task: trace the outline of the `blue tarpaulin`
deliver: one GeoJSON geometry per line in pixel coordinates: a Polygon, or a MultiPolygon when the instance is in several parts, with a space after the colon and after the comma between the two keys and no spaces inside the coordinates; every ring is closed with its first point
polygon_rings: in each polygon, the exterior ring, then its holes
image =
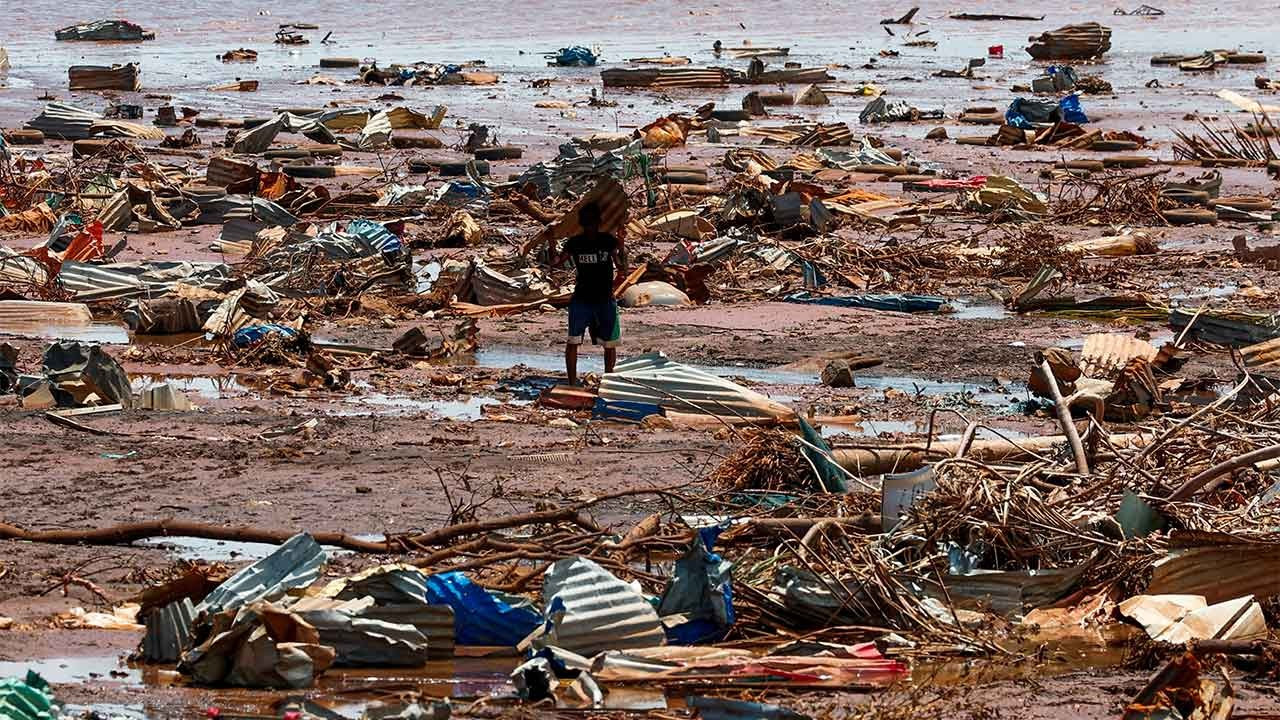
{"type": "Polygon", "coordinates": [[[699,529],[687,553],[675,564],[673,576],[660,601],[658,611],[660,616],[681,615],[688,617],[687,621],[665,629],[668,641],[673,644],[691,645],[719,641],[735,621],[731,575],[732,564],[713,552],[712,548],[723,528],[718,526],[699,529]]]}
{"type": "Polygon", "coordinates": [[[457,645],[514,647],[541,623],[543,617],[526,601],[487,590],[474,583],[461,572],[448,572],[430,576],[427,580],[428,603],[449,605],[454,610],[455,624],[455,641],[457,645]]]}
{"type": "Polygon", "coordinates": [[[572,46],[574,47],[561,48],[555,56],[555,64],[560,66],[583,67],[594,67],[597,63],[597,57],[591,50],[583,46],[572,46]]]}
{"type": "Polygon", "coordinates": [[[1005,123],[1023,130],[1030,129],[1037,123],[1050,123],[1060,119],[1065,122],[1079,125],[1089,122],[1081,104],[1078,95],[1073,93],[1062,98],[1058,101],[1048,100],[1017,98],[1011,103],[1005,114],[1005,123]]]}
{"type": "Polygon", "coordinates": [[[838,307],[861,308],[912,313],[917,312],[936,312],[946,303],[945,298],[937,296],[929,296],[905,294],[863,294],[847,296],[818,296],[803,292],[796,292],[785,297],[785,301],[807,304],[813,304],[838,307]]]}
{"type": "Polygon", "coordinates": [[[271,334],[279,334],[288,339],[297,338],[297,331],[289,327],[273,323],[247,326],[235,332],[233,342],[236,347],[247,347],[257,344],[271,334]]]}

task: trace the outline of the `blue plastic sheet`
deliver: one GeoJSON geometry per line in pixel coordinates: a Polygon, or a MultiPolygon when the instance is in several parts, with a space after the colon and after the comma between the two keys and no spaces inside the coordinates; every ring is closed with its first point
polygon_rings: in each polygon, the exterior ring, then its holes
{"type": "Polygon", "coordinates": [[[236,347],[244,348],[257,344],[271,334],[279,334],[288,339],[297,338],[297,331],[289,327],[273,323],[248,326],[237,331],[233,337],[233,342],[236,347]]]}
{"type": "Polygon", "coordinates": [[[529,604],[515,605],[500,594],[489,591],[475,584],[461,572],[449,572],[429,576],[426,583],[429,603],[448,605],[453,609],[455,620],[455,641],[457,645],[514,647],[541,623],[542,617],[529,604]]]}
{"type": "Polygon", "coordinates": [[[594,67],[597,63],[597,56],[589,49],[582,46],[572,46],[574,47],[561,48],[555,57],[555,63],[560,66],[581,67],[594,67]]]}
{"type": "Polygon", "coordinates": [[[1059,105],[1063,121],[1079,125],[1090,122],[1080,102],[1079,95],[1074,93],[1061,99],[1059,105]]]}
{"type": "Polygon", "coordinates": [[[1078,125],[1088,123],[1089,121],[1080,102],[1079,95],[1073,93],[1062,98],[1058,101],[1036,99],[1016,98],[1005,112],[1005,123],[1020,129],[1032,129],[1036,123],[1049,123],[1058,120],[1078,125]]]}
{"type": "Polygon", "coordinates": [[[684,615],[689,617],[688,621],[665,629],[668,641],[673,644],[690,645],[720,641],[735,621],[731,575],[732,564],[711,550],[723,529],[720,525],[700,529],[686,554],[676,562],[673,576],[660,601],[658,611],[661,616],[684,615]]]}

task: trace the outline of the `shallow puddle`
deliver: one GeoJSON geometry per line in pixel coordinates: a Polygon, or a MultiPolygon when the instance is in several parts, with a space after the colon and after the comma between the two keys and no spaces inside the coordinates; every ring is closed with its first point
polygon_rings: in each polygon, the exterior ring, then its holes
{"type": "Polygon", "coordinates": [[[376,393],[348,398],[344,402],[351,404],[371,406],[369,413],[340,411],[334,414],[342,415],[363,414],[396,415],[432,414],[447,419],[461,421],[476,421],[483,417],[482,407],[489,405],[497,405],[501,402],[493,397],[476,396],[459,400],[422,399],[376,393]]]}
{"type": "Polygon", "coordinates": [[[152,374],[136,374],[130,376],[132,392],[138,393],[148,388],[166,383],[170,383],[179,391],[214,399],[246,395],[253,391],[251,387],[243,382],[242,378],[236,374],[217,376],[195,376],[152,374]]]}
{"type": "Polygon", "coordinates": [[[24,677],[28,670],[34,671],[51,684],[80,683],[94,681],[118,682],[132,685],[140,685],[143,681],[143,673],[138,668],[127,665],[123,657],[113,656],[87,656],[67,658],[49,658],[36,660],[12,662],[0,662],[0,677],[24,677]]]}
{"type": "Polygon", "coordinates": [[[1092,669],[1118,666],[1123,662],[1127,646],[1138,629],[1113,623],[1101,629],[1076,627],[1047,629],[1023,641],[1012,643],[1009,649],[1023,655],[1021,661],[993,662],[993,656],[981,656],[966,660],[936,663],[912,663],[911,679],[914,684],[960,685],[1032,678],[1044,678],[1092,669]]]}
{"type": "MultiPolygon", "coordinates": [[[[133,542],[135,547],[151,547],[166,550],[179,559],[212,562],[255,561],[268,556],[278,548],[277,544],[266,543],[220,540],[186,536],[171,536],[143,539],[133,542]]],[[[380,541],[384,538],[382,534],[356,534],[356,539],[380,541]]],[[[330,555],[349,553],[350,551],[330,546],[324,546],[325,551],[330,555]]]]}
{"type": "Polygon", "coordinates": [[[956,319],[965,320],[994,319],[998,320],[1007,318],[1013,315],[1008,309],[1000,305],[969,300],[956,300],[949,303],[955,312],[949,316],[956,319]]]}

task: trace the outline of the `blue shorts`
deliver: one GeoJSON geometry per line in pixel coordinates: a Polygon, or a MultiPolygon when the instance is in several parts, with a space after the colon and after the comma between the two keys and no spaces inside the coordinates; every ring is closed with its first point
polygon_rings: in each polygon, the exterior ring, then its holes
{"type": "Polygon", "coordinates": [[[588,330],[593,343],[608,348],[617,347],[620,341],[620,323],[617,303],[613,299],[603,302],[593,303],[574,300],[570,302],[568,324],[568,344],[579,345],[583,343],[588,330]]]}

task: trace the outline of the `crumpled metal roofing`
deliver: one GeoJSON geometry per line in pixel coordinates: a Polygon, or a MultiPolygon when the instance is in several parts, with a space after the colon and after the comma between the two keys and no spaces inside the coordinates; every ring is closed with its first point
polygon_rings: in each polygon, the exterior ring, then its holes
{"type": "Polygon", "coordinates": [[[64,103],[52,102],[47,104],[35,118],[25,124],[26,128],[40,130],[46,137],[70,140],[84,139],[91,136],[91,129],[94,123],[102,119],[99,114],[64,103]]]}
{"type": "Polygon", "coordinates": [[[304,598],[289,608],[318,631],[321,644],[334,648],[337,654],[334,664],[350,666],[418,666],[428,660],[428,638],[412,625],[396,623],[366,617],[364,613],[372,606],[372,599],[345,601],[317,598],[304,598]]]}
{"type": "Polygon", "coordinates": [[[795,411],[761,394],[708,372],[672,361],[659,351],[627,359],[618,363],[614,372],[604,375],[600,383],[599,398],[611,402],[643,403],[682,413],[702,413],[726,417],[769,418],[787,418],[795,416],[795,411]]]}
{"type": "Polygon", "coordinates": [[[219,224],[233,218],[240,218],[257,220],[268,226],[279,226],[288,227],[298,223],[298,218],[277,203],[262,197],[243,195],[225,195],[199,200],[200,214],[198,219],[201,224],[219,224]]]}
{"type": "Polygon", "coordinates": [[[281,545],[270,555],[241,570],[216,588],[196,607],[197,614],[212,615],[226,610],[239,608],[256,601],[277,596],[291,589],[308,585],[316,579],[326,559],[326,554],[318,543],[307,533],[299,533],[281,545]]]}
{"type": "Polygon", "coordinates": [[[554,295],[554,290],[547,280],[529,271],[524,271],[516,275],[507,275],[491,268],[478,259],[473,262],[470,281],[477,303],[484,306],[533,302],[547,299],[554,295]]]}
{"type": "Polygon", "coordinates": [[[516,179],[516,184],[533,183],[538,189],[540,196],[558,197],[570,194],[580,194],[589,191],[602,176],[608,175],[620,180],[625,177],[627,159],[638,157],[642,152],[642,143],[639,138],[626,145],[607,152],[595,154],[589,149],[572,142],[561,144],[556,160],[537,163],[529,168],[516,179]]]}
{"type": "Polygon", "coordinates": [[[63,264],[57,278],[62,288],[81,300],[122,299],[140,297],[160,297],[170,292],[177,282],[212,289],[222,286],[232,275],[230,267],[222,263],[177,261],[159,261],[119,263],[104,265],[68,261],[63,264]]]}
{"type": "Polygon", "coordinates": [[[0,282],[30,283],[34,285],[44,285],[48,280],[48,270],[44,265],[29,256],[21,255],[16,251],[5,247],[0,247],[0,282]]]}
{"type": "Polygon", "coordinates": [[[1080,368],[1084,375],[1091,378],[1106,380],[1116,380],[1124,369],[1132,360],[1139,359],[1149,362],[1155,359],[1159,351],[1154,345],[1147,341],[1123,334],[1111,334],[1101,333],[1087,336],[1081,351],[1080,368]]]}
{"type": "Polygon", "coordinates": [[[665,635],[656,611],[646,598],[630,585],[617,578],[593,561],[582,557],[562,559],[553,564],[545,573],[543,589],[545,611],[553,626],[552,632],[545,639],[548,644],[588,656],[607,650],[657,646],[665,644],[665,635]]]}
{"type": "Polygon", "coordinates": [[[331,144],[336,142],[336,138],[330,129],[316,119],[303,117],[282,111],[270,120],[238,134],[232,148],[234,152],[246,154],[260,154],[266,151],[280,132],[292,132],[299,133],[317,142],[331,144]]]}
{"type": "Polygon", "coordinates": [[[184,598],[152,611],[145,619],[146,631],[141,647],[143,660],[148,662],[167,663],[178,662],[182,652],[189,646],[192,635],[192,625],[195,615],[195,608],[189,598],[184,598]]]}
{"type": "Polygon", "coordinates": [[[392,131],[392,124],[388,113],[384,110],[371,117],[367,122],[357,140],[357,146],[361,149],[367,150],[381,148],[389,144],[392,131]]]}

